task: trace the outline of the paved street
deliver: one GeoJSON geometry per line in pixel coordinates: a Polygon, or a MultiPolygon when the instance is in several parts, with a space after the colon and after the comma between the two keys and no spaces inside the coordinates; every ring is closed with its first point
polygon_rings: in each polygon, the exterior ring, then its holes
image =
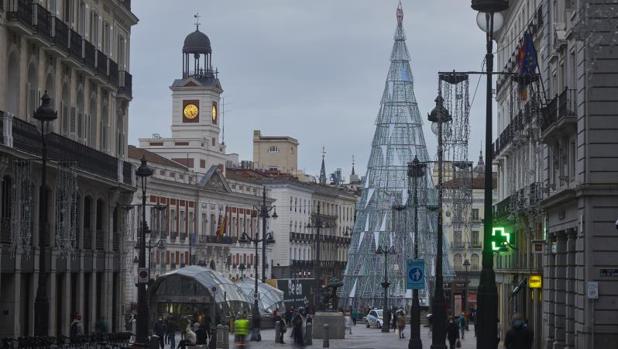
{"type": "MultiPolygon", "coordinates": [[[[379,349],[402,348],[407,348],[409,336],[409,325],[405,331],[406,338],[400,340],[395,332],[383,333],[379,330],[374,328],[368,329],[362,324],[359,324],[352,329],[352,335],[346,335],[346,339],[342,340],[330,340],[330,348],[343,349],[379,349]]],[[[287,332],[285,338],[285,344],[274,344],[274,330],[265,330],[261,332],[263,340],[259,343],[251,342],[249,347],[253,349],[268,348],[294,348],[291,337],[289,339],[290,331],[287,332]]],[[[472,326],[462,342],[462,349],[471,349],[475,347],[475,338],[472,326]]],[[[423,348],[429,348],[431,343],[431,338],[427,328],[421,328],[422,334],[423,348]]],[[[322,348],[322,340],[314,340],[313,345],[305,348],[322,348]]],[[[230,337],[230,347],[232,347],[233,339],[234,338],[230,337]]]]}

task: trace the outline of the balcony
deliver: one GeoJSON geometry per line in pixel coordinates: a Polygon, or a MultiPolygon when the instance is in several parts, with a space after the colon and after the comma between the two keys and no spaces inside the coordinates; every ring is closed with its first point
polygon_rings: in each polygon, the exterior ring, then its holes
{"type": "Polygon", "coordinates": [[[182,231],[179,235],[179,239],[182,241],[186,240],[187,236],[187,233],[183,232],[182,231]]]}
{"type": "Polygon", "coordinates": [[[83,44],[83,40],[81,36],[76,32],[72,30],[70,30],[69,51],[72,57],[76,59],[81,60],[83,59],[83,54],[82,50],[83,44]]]}
{"type": "MultiPolygon", "coordinates": [[[[49,158],[58,161],[71,161],[76,163],[76,167],[82,170],[113,181],[122,181],[122,183],[133,186],[133,181],[132,176],[125,176],[131,164],[118,159],[112,156],[62,136],[55,133],[51,133],[46,137],[49,158]],[[123,178],[119,178],[119,173],[123,173],[123,178]]],[[[40,156],[41,148],[41,139],[39,131],[36,126],[18,118],[13,117],[0,110],[0,134],[2,134],[2,145],[16,149],[36,156],[40,156]]]]}
{"type": "Polygon", "coordinates": [[[120,94],[124,95],[130,99],[132,98],[132,76],[129,72],[125,71],[120,71],[119,74],[119,94],[120,94]]]}
{"type": "Polygon", "coordinates": [[[107,57],[102,51],[98,50],[96,52],[96,58],[97,56],[96,63],[96,69],[99,74],[106,76],[108,75],[108,61],[107,57]]]}
{"type": "Polygon", "coordinates": [[[86,65],[90,68],[94,70],[95,69],[96,55],[96,50],[93,44],[87,41],[84,41],[84,61],[86,65]]]}
{"type": "Polygon", "coordinates": [[[553,98],[543,110],[541,124],[542,137],[545,142],[550,142],[553,138],[560,137],[562,134],[575,132],[577,128],[577,90],[565,88],[563,92],[553,98]]]}
{"type": "Polygon", "coordinates": [[[50,38],[52,33],[51,28],[51,16],[49,12],[42,6],[37,4],[35,8],[36,12],[36,19],[35,28],[42,36],[46,38],[50,38]]]}
{"type": "Polygon", "coordinates": [[[465,249],[467,244],[461,241],[453,241],[455,242],[451,242],[451,249],[454,250],[458,250],[465,249]]]}
{"type": "Polygon", "coordinates": [[[55,25],[54,36],[54,42],[65,51],[69,51],[69,29],[67,25],[59,18],[55,17],[54,21],[55,25]]]}
{"type": "Polygon", "coordinates": [[[206,235],[200,235],[198,238],[198,244],[235,244],[238,240],[237,238],[229,236],[206,235]]]}
{"type": "Polygon", "coordinates": [[[171,232],[170,233],[170,240],[175,241],[178,236],[178,233],[174,231],[173,231],[171,232]]]}
{"type": "Polygon", "coordinates": [[[497,138],[493,144],[494,154],[494,158],[508,149],[511,145],[516,144],[522,140],[525,139],[524,136],[527,131],[528,126],[533,122],[535,117],[538,112],[538,106],[536,100],[531,100],[525,104],[523,108],[519,110],[517,114],[511,118],[510,122],[497,138]]]}
{"type": "Polygon", "coordinates": [[[118,64],[112,60],[110,58],[109,61],[109,79],[111,84],[115,86],[118,86],[119,78],[118,64]]]}
{"type": "Polygon", "coordinates": [[[25,26],[30,29],[33,29],[33,0],[21,0],[19,1],[9,1],[7,11],[7,19],[10,21],[15,21],[25,26]]]}
{"type": "Polygon", "coordinates": [[[494,217],[498,219],[499,218],[503,218],[508,217],[511,213],[511,206],[512,197],[510,196],[494,205],[494,217]]]}

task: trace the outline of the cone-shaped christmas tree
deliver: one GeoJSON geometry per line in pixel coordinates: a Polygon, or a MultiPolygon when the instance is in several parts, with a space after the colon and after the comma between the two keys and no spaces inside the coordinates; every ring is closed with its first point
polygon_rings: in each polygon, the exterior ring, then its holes
{"type": "MultiPolygon", "coordinates": [[[[389,306],[403,307],[411,296],[411,291],[406,289],[406,260],[413,258],[414,214],[414,197],[408,194],[413,192],[407,176],[408,163],[416,157],[422,162],[427,162],[429,158],[422,129],[422,122],[413,89],[413,79],[403,27],[403,11],[400,4],[397,10],[397,25],[391,57],[391,62],[376,122],[376,127],[361,198],[357,208],[357,216],[348,255],[348,261],[344,277],[344,285],[340,295],[341,305],[345,307],[382,307],[384,292],[385,260],[384,255],[375,254],[379,246],[383,249],[393,247],[395,254],[389,255],[386,267],[390,285],[388,289],[389,306]]],[[[435,252],[435,230],[437,219],[435,208],[436,194],[428,167],[424,176],[417,180],[418,202],[419,258],[424,258],[426,275],[432,275],[435,252]]],[[[427,289],[421,292],[421,302],[427,304],[427,289]]]]}

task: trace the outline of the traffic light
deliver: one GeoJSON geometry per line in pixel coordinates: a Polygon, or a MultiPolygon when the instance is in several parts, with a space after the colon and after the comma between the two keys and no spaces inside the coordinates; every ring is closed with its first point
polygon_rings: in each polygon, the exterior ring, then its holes
{"type": "Polygon", "coordinates": [[[491,242],[492,250],[497,253],[502,252],[507,252],[509,247],[512,247],[511,240],[511,233],[507,231],[505,227],[492,227],[492,237],[491,242]]]}

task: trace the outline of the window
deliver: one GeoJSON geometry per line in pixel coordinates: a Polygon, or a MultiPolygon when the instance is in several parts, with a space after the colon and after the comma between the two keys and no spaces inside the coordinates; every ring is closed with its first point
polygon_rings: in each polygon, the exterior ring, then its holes
{"type": "Polygon", "coordinates": [[[109,117],[109,96],[107,92],[102,94],[101,113],[101,117],[100,140],[100,147],[102,151],[107,151],[109,146],[108,141],[109,117]]]}
{"type": "Polygon", "coordinates": [[[279,151],[279,150],[278,146],[273,145],[269,147],[268,150],[269,153],[278,153],[279,151]]]}
{"type": "Polygon", "coordinates": [[[89,34],[90,42],[96,47],[98,47],[98,23],[99,19],[97,13],[93,11],[91,12],[90,21],[90,27],[89,34]]]}
{"type": "Polygon", "coordinates": [[[462,257],[461,254],[457,253],[458,254],[455,254],[453,258],[453,262],[455,270],[461,270],[463,263],[462,257]]]}
{"type": "Polygon", "coordinates": [[[479,235],[479,231],[472,231],[471,234],[471,242],[473,247],[480,247],[479,235]]]}
{"type": "Polygon", "coordinates": [[[471,270],[475,270],[473,271],[479,270],[479,256],[476,254],[472,254],[471,259],[471,270]]]}
{"type": "Polygon", "coordinates": [[[213,147],[216,146],[216,138],[213,137],[212,140],[212,145],[213,147]]]}
{"type": "Polygon", "coordinates": [[[105,21],[103,21],[102,28],[101,42],[102,50],[106,55],[110,55],[110,30],[111,32],[110,25],[105,21]]]}
{"type": "Polygon", "coordinates": [[[126,71],[126,57],[125,53],[126,47],[125,49],[126,44],[125,43],[126,41],[123,36],[119,34],[118,36],[117,49],[117,60],[118,66],[120,71],[126,71]]]}
{"type": "Polygon", "coordinates": [[[472,212],[472,220],[474,221],[478,221],[480,220],[479,215],[479,209],[474,209],[473,207],[472,212]]]}
{"type": "Polygon", "coordinates": [[[462,236],[462,232],[460,231],[454,231],[453,236],[454,234],[454,247],[463,247],[462,236]]]}

